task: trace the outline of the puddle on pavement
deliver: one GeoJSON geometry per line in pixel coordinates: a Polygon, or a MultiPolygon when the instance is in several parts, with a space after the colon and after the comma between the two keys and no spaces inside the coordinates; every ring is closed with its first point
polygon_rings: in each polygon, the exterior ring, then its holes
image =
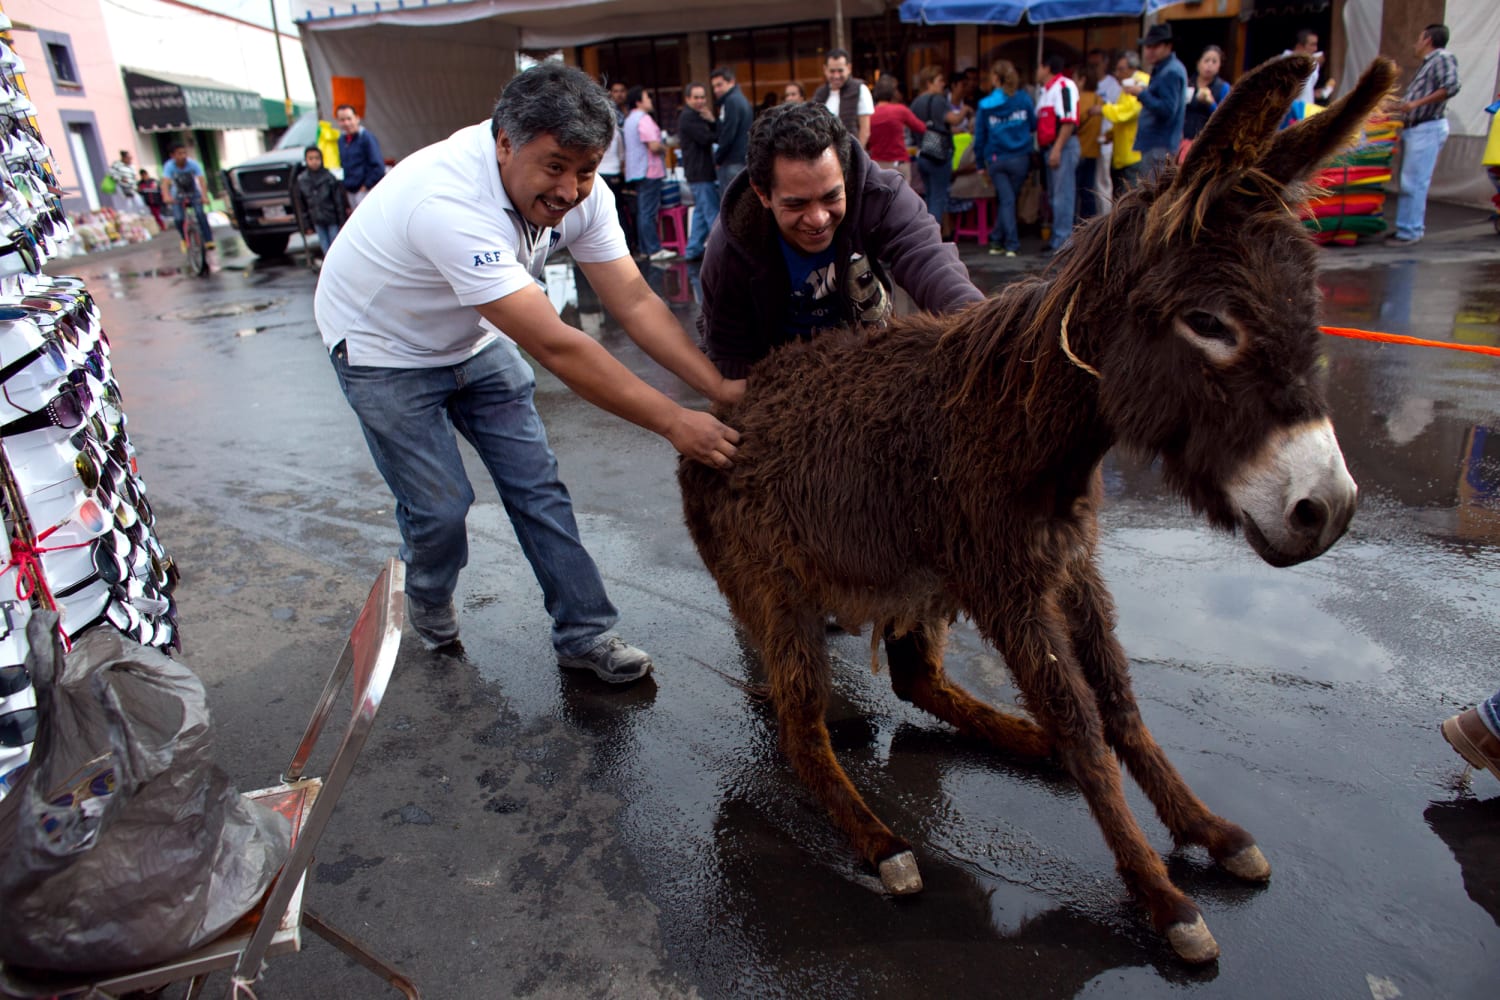
{"type": "Polygon", "coordinates": [[[161,314],[159,319],[171,321],[191,321],[248,315],[261,312],[284,305],[288,301],[285,297],[276,299],[242,302],[217,303],[197,308],[161,314]]]}

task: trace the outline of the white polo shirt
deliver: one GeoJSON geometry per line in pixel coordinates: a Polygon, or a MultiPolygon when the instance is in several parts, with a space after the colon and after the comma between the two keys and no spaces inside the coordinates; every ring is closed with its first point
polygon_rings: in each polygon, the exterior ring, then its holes
{"type": "MultiPolygon", "coordinates": [[[[865,84],[860,83],[857,101],[856,115],[865,116],[873,114],[874,104],[871,92],[865,84]]],[[[835,117],[839,117],[841,109],[842,91],[831,91],[824,104],[835,117]]]]}
{"type": "Polygon", "coordinates": [[[500,299],[540,279],[549,253],[565,247],[581,263],[611,261],[630,253],[616,215],[613,195],[602,181],[595,183],[584,202],[567,213],[559,227],[530,232],[502,185],[489,122],[466,128],[401,160],[350,216],[326,255],[315,295],[315,318],[328,350],[344,340],[349,364],[382,367],[437,367],[461,363],[504,334],[482,320],[475,306],[500,299]]]}

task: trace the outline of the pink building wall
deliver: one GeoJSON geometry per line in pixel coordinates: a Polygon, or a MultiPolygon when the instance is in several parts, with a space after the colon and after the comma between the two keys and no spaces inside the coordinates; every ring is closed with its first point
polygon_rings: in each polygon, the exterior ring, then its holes
{"type": "MultiPolygon", "coordinates": [[[[37,110],[36,121],[54,155],[53,164],[60,183],[66,189],[65,206],[73,211],[88,207],[89,202],[81,188],[76,140],[70,140],[70,126],[85,144],[94,146],[87,168],[93,175],[95,202],[110,203],[96,189],[121,149],[132,151],[138,169],[143,159],[115,54],[110,45],[99,0],[2,0],[0,7],[12,22],[13,49],[25,63],[24,83],[37,110]],[[44,39],[64,38],[72,56],[79,87],[56,85],[44,39]]],[[[154,152],[146,156],[146,166],[154,167],[154,152]]]]}

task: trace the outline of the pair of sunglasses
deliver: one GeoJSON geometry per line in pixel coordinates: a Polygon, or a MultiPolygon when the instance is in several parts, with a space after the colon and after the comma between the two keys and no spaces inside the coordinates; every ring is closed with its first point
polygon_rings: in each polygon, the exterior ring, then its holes
{"type": "Polygon", "coordinates": [[[38,726],[39,717],[36,708],[26,708],[0,714],[0,747],[20,748],[34,742],[38,726]]]}
{"type": "Polygon", "coordinates": [[[45,406],[23,416],[0,425],[0,439],[54,427],[70,429],[80,426],[88,416],[93,403],[91,391],[88,386],[68,382],[45,406]]]}
{"type": "Polygon", "coordinates": [[[31,686],[31,677],[24,664],[16,663],[16,664],[0,667],[0,698],[7,698],[31,686]]]}

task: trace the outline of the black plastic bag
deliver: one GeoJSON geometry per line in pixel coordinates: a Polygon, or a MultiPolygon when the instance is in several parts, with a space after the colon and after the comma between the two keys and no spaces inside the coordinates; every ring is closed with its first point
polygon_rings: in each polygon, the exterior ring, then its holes
{"type": "Polygon", "coordinates": [[[0,805],[0,961],[20,966],[83,973],[120,971],[166,961],[216,937],[256,905],[282,865],[289,848],[289,826],[283,817],[240,796],[210,755],[210,718],[203,685],[187,667],[108,628],[91,629],[64,657],[53,613],[38,613],[30,620],[28,668],[36,688],[41,723],[28,772],[0,805]]]}

